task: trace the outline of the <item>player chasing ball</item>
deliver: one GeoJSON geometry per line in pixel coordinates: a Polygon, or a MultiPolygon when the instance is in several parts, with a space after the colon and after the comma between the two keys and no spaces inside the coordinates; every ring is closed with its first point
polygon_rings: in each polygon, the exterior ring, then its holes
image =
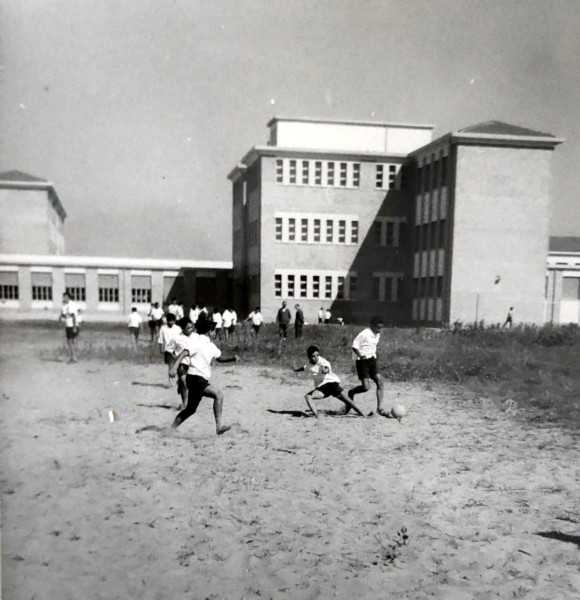
{"type": "Polygon", "coordinates": [[[227,426],[222,424],[223,394],[221,390],[210,384],[211,370],[211,363],[214,358],[220,363],[233,362],[239,361],[239,357],[222,358],[220,349],[209,338],[213,323],[209,321],[198,321],[197,326],[198,337],[193,338],[184,336],[180,341],[183,345],[179,354],[169,372],[171,378],[176,376],[178,369],[184,358],[189,357],[189,363],[186,380],[188,394],[186,407],[178,414],[170,427],[170,431],[177,429],[183,422],[195,413],[203,397],[208,397],[214,400],[213,408],[216,425],[216,435],[221,435],[231,429],[231,425],[227,426]]]}
{"type": "Polygon", "coordinates": [[[307,350],[308,363],[301,367],[294,369],[295,372],[309,371],[312,375],[314,380],[315,388],[307,393],[305,396],[306,403],[316,419],[318,414],[311,401],[321,399],[331,396],[341,400],[346,406],[346,412],[352,409],[361,416],[365,416],[362,412],[344,392],[341,386],[339,377],[333,373],[330,362],[321,356],[317,346],[311,345],[307,350]]]}

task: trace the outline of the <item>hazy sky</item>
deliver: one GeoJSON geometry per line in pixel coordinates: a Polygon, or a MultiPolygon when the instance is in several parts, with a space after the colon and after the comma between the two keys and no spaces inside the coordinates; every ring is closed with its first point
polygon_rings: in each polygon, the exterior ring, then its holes
{"type": "Polygon", "coordinates": [[[66,223],[67,254],[228,260],[231,255],[231,188],[226,176],[251,146],[267,142],[267,121],[275,115],[435,124],[435,136],[493,118],[567,138],[554,154],[553,235],[580,235],[580,0],[0,0],[0,171],[16,169],[53,181],[69,216],[66,223]]]}

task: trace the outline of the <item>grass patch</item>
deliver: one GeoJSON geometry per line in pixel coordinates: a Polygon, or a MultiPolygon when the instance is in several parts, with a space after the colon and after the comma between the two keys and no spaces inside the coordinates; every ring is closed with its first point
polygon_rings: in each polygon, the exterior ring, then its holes
{"type": "MultiPolygon", "coordinates": [[[[556,423],[575,429],[580,428],[580,330],[576,325],[545,327],[522,326],[509,330],[479,326],[463,328],[454,333],[446,331],[384,328],[379,349],[379,367],[387,381],[460,384],[478,394],[487,396],[499,402],[508,401],[532,420],[556,423]]],[[[332,362],[334,370],[340,373],[355,373],[350,346],[360,327],[331,325],[310,325],[305,327],[303,340],[288,339],[285,345],[280,344],[275,325],[267,324],[262,329],[259,338],[252,337],[247,329],[239,325],[237,339],[232,344],[219,343],[223,351],[239,354],[246,363],[291,369],[306,363],[306,346],[313,344],[319,347],[322,355],[332,362]]],[[[82,330],[78,343],[79,360],[123,361],[139,364],[160,363],[162,359],[157,344],[148,342],[148,330],[136,351],[131,346],[126,326],[107,324],[87,324],[82,330]]],[[[64,333],[53,324],[3,323],[1,333],[4,347],[13,349],[18,342],[45,360],[65,359],[64,333]]]]}

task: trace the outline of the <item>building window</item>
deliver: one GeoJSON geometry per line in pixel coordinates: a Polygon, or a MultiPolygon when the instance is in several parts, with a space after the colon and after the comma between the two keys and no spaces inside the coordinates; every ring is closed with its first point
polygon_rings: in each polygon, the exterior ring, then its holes
{"type": "Polygon", "coordinates": [[[325,298],[329,299],[332,298],[332,277],[330,276],[325,276],[325,298]]]}
{"type": "Polygon", "coordinates": [[[131,275],[131,301],[134,303],[151,303],[151,276],[147,275],[131,275]]]}
{"type": "Polygon", "coordinates": [[[386,224],[386,240],[385,245],[388,247],[393,247],[395,243],[395,223],[391,221],[387,221],[386,224]]]}
{"type": "Polygon", "coordinates": [[[277,297],[281,297],[282,295],[282,276],[276,273],[275,278],[275,296],[277,297]]]}
{"type": "Polygon", "coordinates": [[[339,220],[339,224],[338,235],[339,237],[338,242],[341,243],[346,243],[346,221],[344,220],[339,220]]]}
{"type": "Polygon", "coordinates": [[[359,226],[359,222],[357,221],[352,221],[351,224],[351,243],[354,244],[358,244],[359,226]]]}
{"type": "Polygon", "coordinates": [[[389,165],[389,174],[388,189],[390,190],[395,189],[395,185],[397,172],[397,166],[395,165],[389,165]]]}
{"type": "Polygon", "coordinates": [[[293,275],[288,275],[287,280],[287,293],[288,297],[294,297],[295,293],[295,276],[293,275]]]}
{"type": "Polygon", "coordinates": [[[18,271],[0,271],[0,300],[19,300],[18,271]]]}
{"type": "Polygon", "coordinates": [[[354,163],[353,166],[353,175],[352,183],[353,187],[358,188],[360,185],[360,163],[354,163]]]}
{"type": "Polygon", "coordinates": [[[82,302],[86,301],[86,288],[85,273],[65,273],[65,291],[73,301],[82,302]]]}
{"type": "Polygon", "coordinates": [[[110,275],[106,274],[99,274],[98,277],[99,302],[106,303],[119,303],[119,276],[114,274],[110,275]]]}
{"type": "Polygon", "coordinates": [[[401,247],[406,245],[407,239],[407,224],[403,222],[399,222],[399,227],[398,246],[401,247]]]}
{"type": "Polygon", "coordinates": [[[39,301],[52,301],[53,297],[52,292],[52,273],[48,272],[31,272],[32,294],[32,300],[39,301]]]}
{"type": "Polygon", "coordinates": [[[295,160],[290,160],[289,163],[289,183],[292,184],[296,184],[297,180],[297,161],[295,160]]]}
{"type": "Polygon", "coordinates": [[[357,279],[357,277],[353,275],[352,274],[349,278],[349,298],[350,300],[354,300],[356,295],[357,279]]]}
{"type": "Polygon", "coordinates": [[[342,187],[346,187],[347,185],[347,163],[341,161],[340,166],[340,186],[342,187]]]}
{"type": "Polygon", "coordinates": [[[330,186],[334,186],[335,171],[335,167],[334,162],[328,162],[327,165],[327,185],[330,186]]]}
{"type": "Polygon", "coordinates": [[[333,221],[331,220],[327,220],[326,223],[326,242],[328,243],[332,243],[333,241],[333,221]]]}
{"type": "Polygon", "coordinates": [[[374,276],[373,275],[372,286],[372,299],[376,301],[380,301],[380,285],[381,281],[380,277],[374,276]]]}
{"type": "Polygon", "coordinates": [[[303,160],[302,163],[302,182],[305,186],[309,184],[309,161],[307,160],[303,160]]]}
{"type": "Polygon", "coordinates": [[[314,229],[313,234],[314,242],[320,242],[321,240],[321,220],[319,219],[315,219],[314,222],[314,229]]]}
{"type": "Polygon", "coordinates": [[[83,285],[83,287],[66,287],[65,290],[71,300],[79,302],[86,302],[86,289],[83,285]]]}
{"type": "Polygon", "coordinates": [[[345,277],[340,275],[337,279],[337,299],[344,299],[345,285],[345,277]]]}
{"type": "Polygon", "coordinates": [[[296,235],[296,222],[295,218],[289,218],[288,223],[288,237],[289,241],[295,241],[296,235]]]}
{"type": "Polygon", "coordinates": [[[276,218],[275,221],[275,237],[276,241],[282,241],[283,237],[283,222],[282,218],[276,218]]]}
{"type": "Polygon", "coordinates": [[[379,164],[376,165],[375,182],[375,188],[378,189],[383,189],[384,173],[384,169],[383,165],[379,164]]]}
{"type": "Polygon", "coordinates": [[[373,236],[375,243],[375,244],[380,246],[382,243],[382,224],[380,221],[376,221],[374,222],[373,223],[373,236]]]}
{"type": "Polygon", "coordinates": [[[316,161],[315,164],[315,185],[319,186],[322,185],[322,161],[316,161]]]}
{"type": "Polygon", "coordinates": [[[283,160],[281,159],[277,159],[276,162],[276,182],[279,183],[283,183],[283,160]]]}
{"type": "Polygon", "coordinates": [[[302,217],[301,222],[301,241],[303,242],[307,242],[308,240],[308,219],[302,217]]]}
{"type": "Polygon", "coordinates": [[[305,275],[300,275],[300,296],[304,298],[308,297],[307,296],[307,276],[305,275]]]}
{"type": "Polygon", "coordinates": [[[316,275],[314,275],[312,279],[313,291],[313,297],[315,298],[319,298],[320,296],[320,276],[316,275]]]}

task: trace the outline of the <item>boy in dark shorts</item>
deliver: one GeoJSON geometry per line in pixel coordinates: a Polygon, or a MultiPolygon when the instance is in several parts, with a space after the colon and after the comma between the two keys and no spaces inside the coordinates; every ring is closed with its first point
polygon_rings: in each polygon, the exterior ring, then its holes
{"type": "MultiPolygon", "coordinates": [[[[383,399],[384,388],[382,379],[377,367],[377,347],[380,337],[380,333],[383,326],[383,319],[379,316],[372,316],[370,323],[370,327],[365,329],[358,334],[355,338],[352,345],[352,350],[356,358],[356,371],[361,383],[356,387],[348,391],[348,397],[352,400],[356,394],[367,392],[370,388],[371,379],[376,384],[377,406],[377,413],[382,416],[389,417],[391,412],[384,410],[383,399]]],[[[346,413],[349,409],[347,404],[346,413]]]]}
{"type": "Polygon", "coordinates": [[[305,397],[306,402],[316,419],[318,414],[313,405],[311,400],[324,398],[331,396],[341,400],[346,406],[348,410],[353,409],[361,416],[365,416],[353,402],[345,394],[340,385],[340,378],[332,372],[331,364],[321,356],[317,346],[312,345],[307,348],[308,364],[293,370],[296,372],[300,372],[308,370],[313,375],[315,388],[307,393],[305,397]]]}
{"type": "Polygon", "coordinates": [[[186,378],[186,382],[188,395],[186,407],[178,414],[170,428],[175,429],[184,421],[195,413],[203,397],[208,397],[214,400],[213,408],[216,425],[216,434],[220,435],[230,430],[232,426],[223,426],[222,421],[223,393],[209,382],[211,375],[211,363],[214,357],[218,362],[234,362],[239,360],[238,356],[227,358],[221,358],[221,352],[210,339],[209,335],[213,325],[211,321],[198,321],[197,326],[198,337],[189,336],[179,340],[183,345],[180,353],[169,372],[170,377],[175,377],[184,358],[189,357],[189,364],[186,378]]]}

